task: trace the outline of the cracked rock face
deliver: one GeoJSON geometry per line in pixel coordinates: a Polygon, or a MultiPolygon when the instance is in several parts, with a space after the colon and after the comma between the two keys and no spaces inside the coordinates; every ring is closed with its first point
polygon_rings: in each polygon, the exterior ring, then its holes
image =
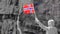
{"type": "Polygon", "coordinates": [[[16,34],[16,22],[13,22],[15,21],[10,19],[6,19],[1,22],[0,23],[0,34],[16,34]]]}
{"type": "MultiPolygon", "coordinates": [[[[41,20],[42,23],[47,26],[47,20],[53,16],[46,15],[45,13],[44,14],[40,14],[40,13],[43,13],[44,11],[50,11],[48,13],[50,13],[51,15],[54,15],[55,19],[56,19],[58,24],[57,25],[56,27],[59,28],[60,25],[59,23],[60,23],[60,21],[58,22],[58,19],[60,19],[60,18],[57,18],[60,17],[60,15],[57,15],[60,14],[60,10],[59,9],[60,9],[60,2],[58,0],[46,0],[45,2],[44,0],[40,0],[40,4],[39,1],[36,2],[39,3],[39,5],[37,4],[37,6],[34,7],[37,7],[38,11],[36,10],[36,14],[39,20],[41,20]],[[48,8],[49,10],[45,10],[45,8],[48,8]],[[56,18],[55,16],[57,16],[56,18]],[[43,5],[45,5],[43,6],[43,5]],[[59,26],[58,25],[59,25],[59,26]]],[[[25,15],[25,14],[20,15],[20,20],[19,21],[20,21],[19,25],[21,30],[21,29],[23,34],[39,34],[42,33],[42,30],[44,32],[43,29],[40,28],[38,25],[38,24],[35,23],[35,19],[34,18],[35,15],[32,15],[32,14],[31,15],[25,15]]],[[[0,0],[0,14],[11,14],[11,13],[18,13],[18,9],[19,7],[18,7],[18,2],[15,2],[19,0],[0,0]]],[[[3,20],[3,22],[0,22],[0,31],[3,31],[1,32],[3,34],[5,33],[5,34],[16,34],[16,29],[15,28],[17,28],[15,24],[17,23],[15,21],[13,22],[13,20],[7,19],[6,20],[3,20]],[[2,24],[4,24],[2,25],[2,24]],[[14,32],[12,33],[12,32],[14,32]],[[12,23],[13,22],[13,23],[12,23]]],[[[30,0],[22,0],[22,2],[24,5],[25,3],[30,3],[31,1],[30,0]]],[[[17,31],[17,34],[19,34],[19,31],[17,31]]],[[[13,17],[13,18],[15,18],[13,17]]],[[[33,2],[33,1],[32,1],[33,2]]],[[[16,16],[17,17],[17,16],[16,16]]]]}
{"type": "Polygon", "coordinates": [[[0,0],[0,14],[11,14],[13,11],[14,6],[16,2],[16,0],[0,0]]]}

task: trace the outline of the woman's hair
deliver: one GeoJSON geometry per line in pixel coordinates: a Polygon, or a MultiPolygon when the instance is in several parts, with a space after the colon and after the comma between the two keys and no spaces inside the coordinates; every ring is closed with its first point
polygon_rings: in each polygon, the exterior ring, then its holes
{"type": "Polygon", "coordinates": [[[55,21],[52,19],[50,19],[48,22],[55,21]]]}

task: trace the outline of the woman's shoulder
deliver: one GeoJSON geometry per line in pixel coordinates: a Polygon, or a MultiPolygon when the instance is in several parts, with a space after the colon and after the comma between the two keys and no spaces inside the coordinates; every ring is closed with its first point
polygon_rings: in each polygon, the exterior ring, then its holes
{"type": "Polygon", "coordinates": [[[46,27],[49,29],[57,30],[57,28],[55,27],[46,27]]]}

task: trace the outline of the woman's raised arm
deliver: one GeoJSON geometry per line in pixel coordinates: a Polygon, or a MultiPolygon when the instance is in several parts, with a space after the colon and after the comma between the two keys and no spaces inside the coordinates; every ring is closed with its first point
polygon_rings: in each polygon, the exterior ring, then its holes
{"type": "Polygon", "coordinates": [[[40,27],[45,30],[48,30],[47,26],[43,25],[38,19],[36,15],[35,17],[35,21],[38,25],[39,24],[40,27]]]}

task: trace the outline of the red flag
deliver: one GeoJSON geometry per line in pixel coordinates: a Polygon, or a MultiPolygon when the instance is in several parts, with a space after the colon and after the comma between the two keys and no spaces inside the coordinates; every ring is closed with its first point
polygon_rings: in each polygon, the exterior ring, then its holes
{"type": "Polygon", "coordinates": [[[34,14],[35,13],[34,6],[33,4],[25,4],[23,7],[23,13],[26,14],[34,14]]]}

